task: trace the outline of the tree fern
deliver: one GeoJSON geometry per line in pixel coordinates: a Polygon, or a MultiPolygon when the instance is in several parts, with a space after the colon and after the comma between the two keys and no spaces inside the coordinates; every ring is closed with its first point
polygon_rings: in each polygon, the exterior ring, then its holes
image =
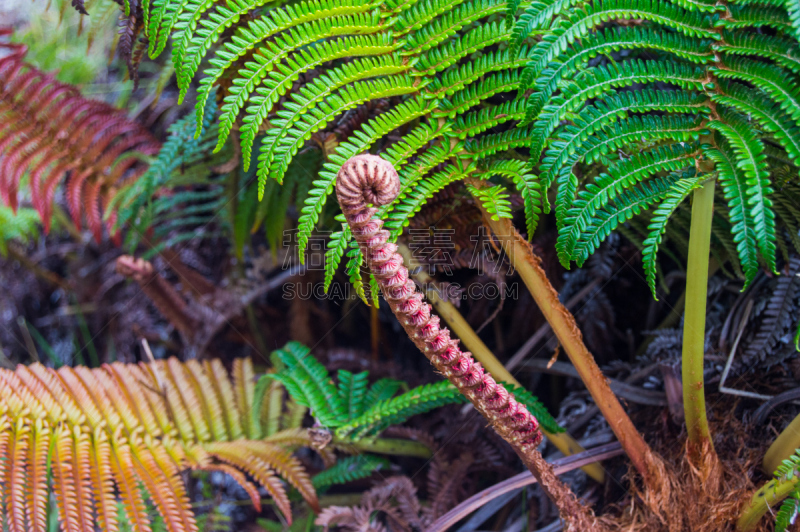
{"type": "Polygon", "coordinates": [[[542,34],[523,70],[520,91],[532,90],[521,124],[532,123],[531,166],[539,170],[542,190],[558,184],[556,213],[559,229],[559,257],[566,264],[575,259],[581,265],[613,228],[655,207],[644,251],[645,270],[652,289],[655,278],[655,253],[672,212],[691,187],[687,177],[675,180],[682,168],[652,166],[654,173],[647,173],[647,153],[686,148],[686,141],[700,141],[683,168],[700,165],[706,178],[713,176],[722,183],[721,210],[730,221],[730,229],[742,272],[749,284],[758,270],[759,259],[774,270],[778,231],[770,180],[773,165],[767,151],[786,161],[796,161],[798,150],[798,42],[788,14],[780,3],[767,7],[744,1],[718,8],[707,2],[630,0],[584,1],[536,1],[524,9],[513,30],[512,46],[523,46],[533,34],[542,34]],[[610,170],[628,168],[643,179],[620,180],[620,188],[599,185],[610,170]],[[632,18],[642,21],[635,26],[619,26],[605,22],[632,18]],[[578,178],[591,163],[593,178],[578,178]],[[658,61],[644,61],[645,53],[658,53],[658,61]],[[685,127],[675,127],[678,114],[685,116],[685,127]],[[757,31],[768,26],[771,32],[757,31]]]}
{"type": "MultiPolygon", "coordinates": [[[[402,197],[379,214],[388,219],[395,238],[432,193],[451,181],[495,175],[522,194],[528,233],[535,231],[540,210],[549,211],[548,192],[555,185],[560,260],[583,262],[608,232],[675,197],[662,188],[686,183],[674,177],[697,162],[724,184],[719,206],[731,220],[732,239],[748,283],[752,280],[759,259],[773,269],[782,220],[773,213],[772,159],[797,162],[800,151],[800,95],[796,5],[777,2],[763,5],[743,0],[720,6],[702,0],[540,0],[508,3],[497,0],[433,0],[417,1],[311,0],[267,10],[261,0],[231,0],[217,5],[201,0],[164,0],[150,6],[148,31],[153,56],[164,48],[166,35],[173,34],[173,54],[181,96],[198,77],[197,114],[202,117],[213,87],[223,84],[217,148],[232,134],[240,135],[244,165],[250,166],[256,139],[264,133],[258,156],[257,173],[261,196],[268,180],[282,181],[292,159],[313,133],[331,125],[339,116],[364,103],[390,96],[393,106],[343,139],[310,188],[299,221],[300,260],[335,184],[336,173],[346,158],[371,149],[397,166],[404,186],[402,197]],[[681,162],[657,164],[645,157],[682,150],[689,142],[700,142],[681,162]],[[527,169],[509,168],[526,146],[531,149],[527,169]],[[603,186],[603,180],[614,172],[620,173],[619,184],[603,186]],[[294,82],[314,70],[318,72],[299,89],[294,82]],[[744,191],[746,202],[737,203],[734,187],[744,191]],[[383,141],[396,130],[402,140],[383,141]],[[582,169],[594,164],[588,179],[582,169]]],[[[328,251],[327,283],[352,246],[348,232],[338,232],[328,251]]],[[[359,259],[357,251],[345,260],[354,279],[359,259]]]]}

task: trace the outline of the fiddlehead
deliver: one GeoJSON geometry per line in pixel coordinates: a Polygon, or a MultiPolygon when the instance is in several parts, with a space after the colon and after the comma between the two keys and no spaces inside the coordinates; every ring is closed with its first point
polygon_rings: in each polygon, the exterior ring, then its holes
{"type": "Polygon", "coordinates": [[[496,432],[510,444],[558,506],[569,530],[597,530],[599,526],[590,511],[579,503],[567,486],[557,479],[536,448],[542,437],[537,419],[474,360],[470,353],[461,351],[457,340],[451,339],[449,329],[440,325],[439,317],[431,314],[431,306],[423,301],[423,296],[411,279],[395,244],[388,241],[391,233],[383,228],[383,221],[373,218],[379,207],[393,201],[401,188],[397,173],[392,165],[379,157],[371,155],[360,155],[347,160],[337,174],[336,194],[347,223],[365,258],[365,262],[378,284],[389,306],[411,339],[440,373],[446,377],[474,406],[490,423],[496,432]]]}

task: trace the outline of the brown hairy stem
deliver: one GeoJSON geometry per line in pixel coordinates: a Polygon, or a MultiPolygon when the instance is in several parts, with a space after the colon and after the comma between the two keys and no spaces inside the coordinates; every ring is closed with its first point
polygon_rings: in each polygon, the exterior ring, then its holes
{"type": "MultiPolygon", "coordinates": [[[[440,297],[434,288],[430,287],[426,290],[427,298],[431,303],[438,314],[459,338],[466,347],[491,375],[502,382],[512,384],[523,388],[523,386],[495,356],[483,342],[453,304],[440,297]]],[[[586,451],[568,432],[550,433],[543,428],[539,428],[545,437],[558,449],[567,456],[586,451]]],[[[597,481],[603,483],[605,477],[603,468],[597,463],[584,466],[583,470],[591,477],[597,481]]],[[[413,268],[416,266],[410,251],[406,246],[401,244],[398,249],[407,264],[413,268]]],[[[421,270],[413,274],[417,282],[426,287],[431,284],[431,279],[425,271],[421,270]]]]}
{"type": "Polygon", "coordinates": [[[187,314],[187,303],[170,283],[157,273],[150,262],[142,259],[126,255],[118,257],[116,264],[116,269],[118,273],[137,282],[142,290],[164,316],[180,331],[189,335],[197,326],[196,322],[187,314]]]}
{"type": "Polygon", "coordinates": [[[423,296],[411,279],[395,244],[388,242],[389,232],[383,229],[383,221],[373,218],[379,206],[388,204],[398,195],[400,183],[397,173],[392,165],[379,157],[371,155],[360,155],[346,161],[337,175],[336,193],[341,209],[364,256],[366,264],[376,279],[389,306],[411,339],[440,373],[446,377],[474,406],[489,422],[496,432],[509,443],[557,506],[566,524],[565,530],[578,531],[604,530],[589,508],[580,503],[568,487],[558,479],[552,468],[536,449],[542,437],[537,420],[501,386],[475,361],[470,353],[461,351],[457,340],[451,339],[449,329],[441,326],[439,317],[431,314],[431,307],[423,301],[423,296]]]}
{"type": "MultiPolygon", "coordinates": [[[[541,260],[533,252],[529,244],[518,233],[508,218],[493,219],[480,202],[476,200],[476,204],[482,211],[486,222],[501,244],[511,263],[519,274],[571,361],[601,412],[623,447],[632,464],[641,475],[648,487],[658,489],[660,484],[659,473],[663,466],[636,429],[609,385],[607,380],[582,340],[582,335],[573,316],[563,305],[541,266],[541,260]]],[[[476,188],[484,186],[480,181],[468,180],[476,188]]]]}

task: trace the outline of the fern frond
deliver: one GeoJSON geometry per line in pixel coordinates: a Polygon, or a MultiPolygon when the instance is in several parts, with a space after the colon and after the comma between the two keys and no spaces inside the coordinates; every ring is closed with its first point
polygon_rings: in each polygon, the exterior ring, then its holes
{"type": "Polygon", "coordinates": [[[562,264],[568,265],[570,260],[574,260],[573,251],[580,233],[586,229],[594,216],[597,209],[605,206],[626,189],[630,188],[652,175],[663,172],[677,172],[684,168],[693,166],[695,158],[698,154],[696,145],[689,144],[666,146],[643,152],[609,167],[608,173],[603,173],[585,187],[571,204],[557,204],[557,210],[564,213],[561,217],[563,221],[556,246],[562,264]]]}
{"type": "Polygon", "coordinates": [[[535,73],[540,72],[573,42],[582,38],[590,32],[594,27],[611,19],[625,20],[638,19],[650,21],[662,27],[667,27],[689,37],[697,37],[715,40],[720,38],[714,29],[710,17],[701,13],[688,11],[672,3],[649,0],[602,0],[584,6],[568,14],[560,21],[556,21],[555,25],[534,49],[531,62],[527,67],[535,73]]]}
{"type": "Polygon", "coordinates": [[[101,240],[104,227],[101,214],[113,193],[125,181],[134,181],[148,167],[141,156],[154,155],[161,145],[142,127],[132,122],[115,108],[102,102],[84,98],[76,87],[56,81],[53,75],[43,73],[25,61],[25,49],[13,44],[0,42],[3,57],[0,61],[0,142],[0,198],[15,212],[18,206],[18,190],[25,175],[30,189],[32,205],[40,215],[46,233],[50,229],[53,198],[58,185],[67,175],[71,175],[65,186],[69,209],[77,227],[81,227],[84,216],[96,240],[101,240]]]}
{"type": "Polygon", "coordinates": [[[757,249],[755,228],[751,213],[747,206],[747,181],[743,171],[737,164],[737,159],[729,145],[723,144],[719,150],[710,150],[706,155],[715,162],[724,196],[728,203],[729,215],[734,241],[737,245],[738,256],[746,281],[746,287],[753,281],[758,271],[757,249]]]}
{"type": "Polygon", "coordinates": [[[420,74],[429,76],[441,71],[455,64],[460,60],[484,48],[507,40],[509,36],[505,21],[499,22],[494,21],[470,30],[459,38],[440,45],[422,54],[415,68],[420,74]]]}
{"type": "MultiPolygon", "coordinates": [[[[506,5],[504,0],[468,0],[457,7],[448,9],[443,15],[422,26],[405,39],[404,55],[416,55],[429,49],[452,37],[463,27],[493,14],[503,11],[506,5]]],[[[397,27],[402,32],[402,16],[397,27]]]]}
{"type": "Polygon", "coordinates": [[[642,251],[644,267],[648,284],[655,299],[657,299],[655,288],[656,266],[656,254],[666,228],[667,221],[685,198],[696,188],[701,185],[702,176],[683,178],[673,184],[665,198],[656,210],[648,226],[649,233],[644,242],[644,247],[642,251]]]}
{"type": "Polygon", "coordinates": [[[372,406],[362,415],[337,428],[336,433],[338,437],[345,438],[358,439],[379,433],[389,426],[400,423],[412,416],[423,413],[447,404],[467,402],[465,398],[447,381],[441,381],[434,384],[423,385],[395,398],[382,401],[372,406]]]}
{"type": "Polygon", "coordinates": [[[596,98],[613,90],[639,83],[654,83],[659,81],[676,85],[686,89],[701,90],[706,76],[702,69],[668,62],[649,61],[645,62],[636,60],[606,68],[598,66],[577,82],[571,82],[569,86],[563,90],[561,95],[554,98],[542,110],[538,117],[527,112],[533,108],[529,107],[521,124],[526,124],[536,119],[534,134],[537,141],[532,145],[531,158],[537,160],[542,152],[546,141],[566,115],[582,106],[588,98],[596,98]]]}
{"type": "Polygon", "coordinates": [[[388,468],[390,464],[387,460],[376,456],[360,454],[339,459],[335,465],[319,473],[312,478],[312,481],[316,490],[321,491],[335,485],[347,483],[356,480],[368,477],[373,474],[373,472],[388,468]]]}
{"type": "Polygon", "coordinates": [[[270,167],[269,175],[280,182],[292,158],[297,152],[302,144],[310,138],[312,134],[327,125],[334,117],[367,101],[401,95],[415,93],[419,88],[409,75],[399,75],[379,79],[357,82],[342,88],[305,114],[287,134],[282,140],[276,151],[276,159],[270,167]]]}
{"type": "Polygon", "coordinates": [[[470,192],[480,201],[484,208],[490,215],[493,220],[499,220],[499,218],[513,218],[511,211],[511,204],[509,200],[509,195],[505,188],[501,185],[485,188],[478,188],[471,185],[467,185],[470,192]]]}
{"type": "Polygon", "coordinates": [[[253,61],[247,61],[234,80],[228,95],[224,98],[219,121],[219,135],[216,150],[220,150],[232,129],[240,110],[244,108],[254,90],[263,83],[265,77],[293,51],[321,39],[349,33],[361,33],[365,34],[376,33],[381,30],[380,17],[376,11],[369,14],[358,14],[315,20],[292,27],[285,33],[277,34],[274,39],[257,48],[252,57],[253,61]]]}
{"type": "Polygon", "coordinates": [[[609,235],[613,231],[620,225],[646,210],[655,203],[664,199],[674,184],[681,178],[681,174],[671,174],[662,178],[656,178],[624,192],[613,201],[613,206],[606,209],[597,210],[591,222],[581,234],[572,253],[575,261],[581,268],[589,257],[609,235]]]}
{"type": "MultiPolygon", "coordinates": [[[[249,100],[253,105],[247,108],[246,116],[242,119],[241,136],[242,155],[246,170],[250,164],[250,152],[256,135],[268,112],[283,93],[287,90],[300,74],[320,64],[343,57],[353,57],[364,54],[387,53],[394,49],[384,34],[379,40],[370,36],[342,39],[333,43],[327,42],[298,52],[297,57],[287,58],[287,67],[279,66],[279,70],[271,73],[266,85],[256,90],[258,94],[249,100]]],[[[394,55],[353,61],[338,69],[331,69],[293,95],[293,102],[284,104],[287,110],[277,112],[283,120],[274,120],[266,140],[262,145],[259,160],[259,181],[265,180],[267,170],[274,157],[279,142],[285,138],[292,127],[336,90],[351,83],[379,76],[389,76],[407,71],[412,65],[405,64],[399,56],[394,55]]]]}
{"type": "Polygon", "coordinates": [[[751,126],[747,122],[731,113],[726,113],[723,117],[723,121],[710,121],[707,127],[717,130],[729,142],[736,157],[736,167],[742,171],[748,187],[746,191],[748,197],[747,202],[754,225],[754,230],[759,249],[771,271],[775,271],[775,215],[771,207],[771,201],[767,196],[773,191],[769,184],[768,172],[763,151],[763,144],[757,137],[751,126]]]}
{"type": "Polygon", "coordinates": [[[310,349],[297,342],[289,342],[284,348],[274,351],[272,357],[285,366],[288,370],[266,375],[264,378],[277,380],[286,386],[290,394],[299,404],[309,407],[322,424],[336,426],[339,418],[343,415],[345,411],[338,392],[327,371],[310,353],[310,349]]]}
{"type": "Polygon", "coordinates": [[[362,413],[366,405],[365,401],[367,390],[368,380],[368,372],[363,372],[355,374],[345,370],[339,370],[338,375],[338,389],[340,401],[343,407],[343,411],[348,419],[354,418],[362,413]]]}
{"type": "Polygon", "coordinates": [[[786,151],[792,161],[796,164],[800,161],[800,127],[776,104],[759,91],[751,90],[736,82],[720,83],[720,88],[722,92],[712,95],[712,100],[735,109],[756,121],[764,130],[774,134],[775,138],[786,151]]]}
{"type": "MultiPolygon", "coordinates": [[[[185,532],[198,530],[180,474],[186,467],[227,472],[246,488],[251,486],[241,471],[247,471],[272,494],[289,519],[289,503],[281,478],[296,487],[313,508],[317,505],[313,484],[299,462],[277,443],[251,439],[256,431],[248,422],[261,412],[265,394],[256,394],[250,359],[235,359],[232,377],[226,372],[219,361],[181,363],[172,359],[151,364],[127,365],[116,363],[92,370],[81,367],[54,370],[38,365],[0,371],[5,421],[0,423],[0,448],[6,457],[0,471],[8,481],[1,488],[8,512],[9,532],[39,530],[51,489],[55,494],[64,530],[94,530],[93,505],[97,511],[97,525],[112,531],[118,527],[115,491],[119,493],[127,519],[136,530],[149,530],[157,523],[150,518],[146,499],[152,501],[169,532],[185,532]],[[250,439],[245,439],[242,429],[227,430],[242,424],[250,439]],[[48,479],[48,466],[53,480],[52,489],[48,479]],[[206,435],[203,426],[211,427],[206,435]]],[[[276,358],[304,369],[306,376],[325,389],[319,369],[300,344],[288,344],[276,358]]],[[[260,498],[256,489],[247,490],[257,506],[260,498]]],[[[338,390],[330,384],[333,401],[338,397],[338,390]]]]}
{"type": "Polygon", "coordinates": [[[488,177],[499,175],[509,178],[514,182],[523,199],[528,235],[533,235],[538,223],[538,218],[541,211],[540,207],[541,195],[538,177],[533,174],[529,173],[525,162],[517,160],[494,160],[475,173],[479,175],[483,174],[488,177]]]}

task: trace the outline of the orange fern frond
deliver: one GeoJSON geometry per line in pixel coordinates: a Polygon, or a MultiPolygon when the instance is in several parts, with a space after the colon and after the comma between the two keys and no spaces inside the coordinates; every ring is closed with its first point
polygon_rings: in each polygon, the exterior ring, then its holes
{"type": "MultiPolygon", "coordinates": [[[[17,208],[19,187],[24,176],[28,175],[32,202],[43,220],[45,231],[49,230],[53,199],[57,185],[66,179],[66,197],[69,210],[78,228],[83,218],[98,241],[102,238],[104,207],[119,187],[142,174],[148,165],[132,153],[154,155],[160,150],[160,143],[141,126],[127,118],[123,112],[106,103],[87,99],[74,87],[57,81],[54,76],[40,71],[25,61],[26,47],[11,43],[0,43],[0,140],[0,198],[13,209],[17,208]]],[[[105,221],[106,230],[111,230],[113,219],[105,221]]],[[[8,35],[10,30],[0,28],[0,37],[8,35]]]]}
{"type": "Polygon", "coordinates": [[[46,507],[49,491],[47,485],[48,476],[47,469],[47,460],[50,443],[50,431],[42,419],[37,419],[34,424],[31,436],[28,461],[29,465],[29,476],[30,484],[27,491],[27,504],[26,513],[32,532],[46,532],[46,507]]]}
{"type": "Polygon", "coordinates": [[[25,507],[27,476],[27,456],[30,443],[30,420],[21,417],[16,422],[11,433],[11,440],[8,455],[8,465],[10,469],[5,500],[8,514],[8,525],[11,530],[18,531],[28,530],[26,523],[26,512],[25,507]]]}
{"type": "Polygon", "coordinates": [[[151,500],[170,532],[196,532],[198,527],[181,474],[188,469],[225,472],[244,488],[258,510],[261,506],[258,484],[274,498],[277,507],[291,522],[291,505],[283,482],[293,485],[316,512],[320,507],[311,479],[292,451],[309,443],[308,435],[295,430],[275,434],[263,440],[249,439],[269,397],[256,404],[254,364],[248,359],[237,360],[230,375],[218,360],[182,363],[175,359],[144,364],[108,364],[96,369],[82,367],[53,369],[37,364],[19,367],[14,371],[0,369],[0,497],[4,501],[8,532],[45,531],[47,502],[51,492],[55,493],[62,530],[69,532],[118,531],[117,500],[121,501],[128,520],[137,532],[151,531],[147,500],[151,500]]]}

